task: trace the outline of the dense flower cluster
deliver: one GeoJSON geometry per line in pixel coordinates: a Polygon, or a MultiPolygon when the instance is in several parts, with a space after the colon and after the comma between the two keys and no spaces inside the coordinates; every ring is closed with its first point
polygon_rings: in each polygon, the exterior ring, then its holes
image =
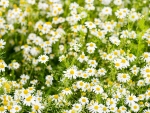
{"type": "Polygon", "coordinates": [[[83,113],[150,113],[150,26],[150,11],[149,13],[150,4],[149,0],[130,0],[59,0],[0,0],[0,113],[83,113]]]}

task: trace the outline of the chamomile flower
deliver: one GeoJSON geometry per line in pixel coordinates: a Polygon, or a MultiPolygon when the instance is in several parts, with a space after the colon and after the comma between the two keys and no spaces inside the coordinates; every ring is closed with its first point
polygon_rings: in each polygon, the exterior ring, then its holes
{"type": "Polygon", "coordinates": [[[96,28],[96,25],[92,22],[87,21],[86,23],[85,21],[85,26],[86,26],[90,29],[96,28]]]}
{"type": "Polygon", "coordinates": [[[25,102],[23,104],[27,106],[31,106],[32,102],[33,104],[35,99],[34,96],[30,95],[26,97],[25,98],[23,102],[25,102]]]}
{"type": "Polygon", "coordinates": [[[0,60],[0,72],[6,71],[5,70],[5,69],[7,66],[7,64],[2,60],[0,60]]]}
{"type": "Polygon", "coordinates": [[[80,104],[73,104],[73,108],[71,108],[78,112],[81,112],[82,108],[82,105],[80,104]]]}
{"type": "Polygon", "coordinates": [[[72,4],[71,2],[69,9],[72,10],[76,10],[79,6],[80,5],[75,2],[73,2],[72,4]]]}
{"type": "Polygon", "coordinates": [[[94,85],[96,86],[93,86],[93,91],[97,94],[102,94],[104,91],[102,87],[98,85],[94,85]]]}
{"type": "Polygon", "coordinates": [[[117,80],[118,78],[118,81],[126,83],[127,82],[130,80],[130,76],[128,74],[122,73],[118,73],[117,80]]]}
{"type": "Polygon", "coordinates": [[[6,42],[2,39],[0,39],[0,49],[4,49],[4,47],[6,44],[6,42]]]}
{"type": "Polygon", "coordinates": [[[32,105],[32,111],[36,112],[41,113],[41,110],[44,109],[44,106],[40,103],[37,101],[35,101],[32,105]]]}
{"type": "Polygon", "coordinates": [[[99,64],[94,60],[89,60],[88,62],[89,66],[94,68],[99,64]]]}
{"type": "Polygon", "coordinates": [[[99,104],[98,103],[94,103],[88,108],[91,113],[95,113],[100,111],[101,109],[99,104]]]}
{"type": "Polygon", "coordinates": [[[124,2],[121,0],[114,0],[113,4],[114,2],[114,4],[119,6],[120,5],[124,2]]]}
{"type": "Polygon", "coordinates": [[[9,0],[1,0],[0,2],[0,6],[4,6],[2,7],[7,8],[9,5],[9,0]]]}
{"type": "Polygon", "coordinates": [[[22,109],[21,106],[17,105],[14,105],[12,109],[11,108],[10,112],[14,113],[18,112],[22,109]]]}
{"type": "Polygon", "coordinates": [[[138,20],[139,18],[138,14],[135,12],[131,12],[129,15],[129,20],[133,21],[134,22],[138,20]]]}
{"type": "Polygon", "coordinates": [[[112,15],[112,9],[109,7],[104,7],[102,10],[102,14],[105,15],[112,15]]]}
{"type": "Polygon", "coordinates": [[[105,75],[107,71],[103,68],[102,68],[98,69],[98,70],[97,74],[101,76],[104,76],[105,75]]]}
{"type": "Polygon", "coordinates": [[[131,95],[126,96],[126,103],[130,105],[133,104],[138,101],[138,99],[135,95],[131,94],[131,95]]]}
{"type": "Polygon", "coordinates": [[[82,53],[78,58],[79,62],[83,63],[81,62],[86,61],[88,60],[88,56],[85,56],[84,52],[82,52],[82,53]]]}
{"type": "Polygon", "coordinates": [[[138,104],[134,103],[131,105],[131,110],[135,112],[138,112],[140,108],[140,106],[138,104]]]}
{"type": "Polygon", "coordinates": [[[79,100],[79,102],[83,105],[88,104],[89,103],[89,99],[86,97],[81,97],[79,100]]]}
{"type": "Polygon", "coordinates": [[[36,3],[35,0],[27,0],[28,3],[34,5],[36,3]]]}
{"type": "Polygon", "coordinates": [[[73,66],[71,67],[65,71],[64,72],[64,76],[70,79],[73,79],[71,78],[76,79],[77,75],[77,73],[78,71],[76,66],[73,66]]]}
{"type": "Polygon", "coordinates": [[[116,46],[120,45],[120,41],[118,37],[114,36],[110,36],[112,37],[109,37],[110,42],[113,44],[118,45],[116,46]]]}
{"type": "Polygon", "coordinates": [[[46,55],[40,55],[38,58],[39,62],[44,63],[44,64],[48,61],[49,57],[46,55]]]}
{"type": "Polygon", "coordinates": [[[100,2],[104,5],[109,5],[110,4],[112,0],[103,0],[100,2]]]}
{"type": "Polygon", "coordinates": [[[92,3],[90,4],[85,4],[85,9],[90,10],[94,10],[95,8],[93,4],[92,3]]]}
{"type": "Polygon", "coordinates": [[[72,94],[72,90],[71,92],[70,88],[64,88],[66,89],[62,90],[62,94],[67,95],[68,95],[72,94]]]}

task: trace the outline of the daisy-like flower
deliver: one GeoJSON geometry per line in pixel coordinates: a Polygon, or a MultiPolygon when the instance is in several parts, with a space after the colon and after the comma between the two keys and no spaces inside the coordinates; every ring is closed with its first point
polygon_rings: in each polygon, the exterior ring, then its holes
{"type": "Polygon", "coordinates": [[[86,26],[90,29],[96,28],[96,25],[92,22],[85,22],[85,26],[86,26]]]}
{"type": "Polygon", "coordinates": [[[96,113],[100,111],[101,109],[100,105],[96,102],[97,103],[94,103],[89,107],[88,108],[91,113],[96,113]]]}
{"type": "Polygon", "coordinates": [[[140,108],[140,107],[137,103],[133,103],[131,106],[131,110],[135,112],[138,112],[140,108]]]}
{"type": "Polygon", "coordinates": [[[76,2],[72,2],[74,3],[71,3],[69,9],[72,10],[76,10],[79,6],[76,2]]]}
{"type": "Polygon", "coordinates": [[[142,112],[145,113],[150,113],[150,109],[146,109],[142,112]]]}
{"type": "Polygon", "coordinates": [[[94,60],[89,60],[88,62],[89,66],[94,68],[99,64],[94,60]]]}
{"type": "Polygon", "coordinates": [[[4,47],[6,43],[3,39],[0,39],[0,48],[3,49],[4,49],[4,47]]]}
{"type": "Polygon", "coordinates": [[[125,106],[121,106],[120,105],[119,110],[121,113],[126,113],[127,112],[127,108],[125,106]]]}
{"type": "Polygon", "coordinates": [[[81,62],[86,61],[88,60],[88,56],[85,56],[84,52],[82,52],[82,53],[78,58],[79,62],[83,63],[81,62]]]}
{"type": "Polygon", "coordinates": [[[118,81],[126,83],[127,82],[130,80],[130,76],[128,74],[122,73],[118,73],[117,80],[118,78],[118,81]]]}
{"type": "Polygon", "coordinates": [[[44,109],[44,106],[40,103],[37,101],[35,101],[32,105],[32,111],[40,113],[42,113],[41,110],[44,109]]]}
{"type": "Polygon", "coordinates": [[[100,2],[104,5],[109,5],[110,4],[112,0],[103,0],[100,2]]]}
{"type": "Polygon", "coordinates": [[[0,72],[1,72],[5,71],[5,67],[7,67],[7,64],[2,60],[0,60],[0,72]]]}
{"type": "Polygon", "coordinates": [[[135,95],[131,94],[131,95],[126,96],[126,103],[130,105],[133,104],[138,101],[137,97],[135,95]]]}
{"type": "Polygon", "coordinates": [[[76,85],[78,89],[84,89],[85,85],[86,84],[82,81],[78,81],[76,85]]]}
{"type": "Polygon", "coordinates": [[[113,4],[114,2],[114,4],[119,6],[120,5],[122,4],[122,0],[114,0],[113,4]]]}
{"type": "Polygon", "coordinates": [[[109,7],[104,7],[102,10],[102,14],[105,15],[112,15],[112,9],[109,7]]]}
{"type": "Polygon", "coordinates": [[[109,113],[110,111],[108,107],[104,105],[101,105],[101,107],[102,113],[109,113]]]}
{"type": "Polygon", "coordinates": [[[145,84],[144,80],[140,80],[137,82],[137,86],[145,86],[145,84]]]}
{"type": "Polygon", "coordinates": [[[86,0],[84,1],[88,4],[90,4],[94,2],[94,0],[86,0]]]}
{"type": "Polygon", "coordinates": [[[32,102],[33,104],[35,99],[34,96],[30,95],[26,97],[25,98],[23,102],[23,104],[27,106],[31,106],[32,102]]]}
{"type": "Polygon", "coordinates": [[[117,101],[115,99],[111,98],[107,98],[106,103],[107,106],[116,106],[117,101]]]}
{"type": "Polygon", "coordinates": [[[134,22],[138,20],[139,18],[138,14],[135,12],[131,12],[129,15],[129,20],[133,21],[134,22]]]}
{"type": "Polygon", "coordinates": [[[9,6],[9,0],[1,0],[0,2],[0,6],[3,6],[5,8],[9,6]]]}
{"type": "Polygon", "coordinates": [[[70,88],[64,88],[66,89],[62,90],[62,94],[68,95],[72,94],[72,90],[71,92],[70,88]]]}
{"type": "Polygon", "coordinates": [[[35,0],[27,0],[28,3],[34,5],[36,3],[35,0]]]}
{"type": "Polygon", "coordinates": [[[79,100],[79,102],[83,105],[88,104],[89,103],[89,99],[86,97],[81,97],[79,100]]]}
{"type": "Polygon", "coordinates": [[[135,65],[132,67],[130,68],[132,69],[130,69],[133,74],[136,75],[137,75],[140,69],[140,68],[135,65]]]}
{"type": "Polygon", "coordinates": [[[59,55],[59,60],[61,63],[64,59],[65,61],[66,56],[65,55],[61,55],[60,57],[59,55]]]}
{"type": "Polygon", "coordinates": [[[22,109],[21,106],[17,105],[14,105],[12,109],[11,108],[10,112],[14,113],[18,112],[22,109]]]}
{"type": "Polygon", "coordinates": [[[93,91],[97,94],[102,94],[104,91],[102,87],[98,85],[94,85],[96,86],[93,86],[93,91]]]}
{"type": "Polygon", "coordinates": [[[93,4],[92,3],[90,4],[85,4],[85,9],[90,10],[94,10],[95,8],[93,4]]]}
{"type": "Polygon", "coordinates": [[[97,74],[101,76],[104,76],[106,74],[106,70],[104,68],[100,68],[100,70],[99,68],[97,74]]]}
{"type": "Polygon", "coordinates": [[[46,55],[40,55],[38,58],[39,62],[44,63],[44,64],[48,61],[49,57],[46,55]]]}
{"type": "Polygon", "coordinates": [[[113,25],[109,23],[104,23],[106,24],[102,24],[104,25],[102,26],[105,32],[113,32],[114,30],[114,26],[113,25]]]}
{"type": "Polygon", "coordinates": [[[132,62],[133,61],[136,59],[136,56],[132,54],[129,54],[127,57],[128,60],[132,62]]]}
{"type": "Polygon", "coordinates": [[[64,72],[64,76],[70,79],[73,79],[71,78],[76,79],[78,72],[77,67],[75,66],[73,66],[71,67],[65,71],[62,72],[64,72]]]}
{"type": "Polygon", "coordinates": [[[81,112],[82,108],[82,105],[80,104],[73,104],[73,108],[71,108],[78,112],[81,112]]]}
{"type": "Polygon", "coordinates": [[[118,37],[116,36],[113,36],[109,37],[110,42],[113,44],[118,45],[116,46],[120,45],[120,41],[118,37]]]}
{"type": "Polygon", "coordinates": [[[119,59],[115,59],[114,62],[116,68],[118,69],[122,69],[121,60],[119,59]]]}

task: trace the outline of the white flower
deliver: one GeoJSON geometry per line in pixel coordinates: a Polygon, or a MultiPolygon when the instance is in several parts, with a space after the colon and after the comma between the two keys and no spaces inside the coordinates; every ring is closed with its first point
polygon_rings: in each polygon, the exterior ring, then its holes
{"type": "Polygon", "coordinates": [[[72,10],[76,10],[79,6],[76,2],[72,2],[74,3],[71,3],[69,9],[72,10]]]}
{"type": "Polygon", "coordinates": [[[97,94],[102,94],[104,91],[102,87],[98,85],[94,85],[96,86],[93,86],[93,91],[97,94]]]}
{"type": "Polygon", "coordinates": [[[85,9],[90,10],[94,10],[95,8],[93,4],[91,3],[92,4],[87,4],[85,5],[85,9]]]}
{"type": "Polygon", "coordinates": [[[73,104],[73,108],[71,108],[78,112],[81,112],[82,108],[82,105],[80,104],[73,104]]]}
{"type": "Polygon", "coordinates": [[[102,14],[105,15],[112,15],[112,9],[109,7],[104,7],[102,10],[102,14]]]}
{"type": "Polygon", "coordinates": [[[121,5],[122,4],[122,0],[114,0],[114,4],[117,5],[121,5]]]}
{"type": "Polygon", "coordinates": [[[65,55],[61,55],[59,58],[59,60],[61,63],[64,59],[65,61],[66,56],[65,58],[65,55]]]}
{"type": "Polygon", "coordinates": [[[9,6],[9,0],[1,0],[0,2],[0,6],[3,6],[5,8],[9,6]]]}
{"type": "Polygon", "coordinates": [[[94,0],[85,0],[86,3],[89,4],[94,2],[94,0]]]}
{"type": "Polygon", "coordinates": [[[49,57],[46,55],[40,55],[38,58],[39,62],[44,63],[44,64],[48,61],[49,57]]]}
{"type": "Polygon", "coordinates": [[[64,88],[66,89],[62,90],[62,94],[67,95],[68,95],[72,94],[72,90],[71,92],[70,88],[64,88]]]}
{"type": "Polygon", "coordinates": [[[0,72],[1,72],[5,71],[5,67],[7,67],[7,64],[2,60],[0,60],[0,72]]]}
{"type": "Polygon", "coordinates": [[[131,12],[129,15],[129,19],[134,22],[138,20],[139,18],[138,14],[135,12],[131,12]]]}
{"type": "Polygon", "coordinates": [[[128,74],[122,73],[118,73],[118,74],[117,78],[119,82],[124,82],[125,83],[129,81],[130,80],[130,76],[128,74]]]}
{"type": "Polygon", "coordinates": [[[73,79],[71,78],[76,79],[78,72],[77,67],[75,66],[73,66],[71,67],[65,71],[63,71],[65,77],[70,78],[68,79],[73,79]]]}
{"type": "Polygon", "coordinates": [[[90,29],[96,28],[96,25],[92,22],[88,22],[90,21],[86,22],[85,21],[85,26],[86,26],[90,29]]]}
{"type": "Polygon", "coordinates": [[[10,111],[11,113],[15,113],[20,111],[22,109],[21,106],[17,105],[14,105],[12,109],[10,111]]]}
{"type": "Polygon", "coordinates": [[[88,59],[87,55],[86,57],[83,51],[82,53],[78,58],[79,62],[83,63],[81,62],[86,61],[88,60],[88,59]]]}
{"type": "Polygon", "coordinates": [[[94,103],[88,108],[91,113],[96,113],[100,111],[101,109],[100,105],[98,103],[94,103]]]}
{"type": "Polygon", "coordinates": [[[89,102],[88,98],[86,97],[81,97],[79,100],[79,102],[83,105],[90,103],[89,102]]]}
{"type": "Polygon", "coordinates": [[[94,60],[89,60],[88,62],[89,66],[94,68],[99,64],[94,60]]]}
{"type": "Polygon", "coordinates": [[[135,95],[131,94],[131,95],[126,96],[126,103],[130,105],[133,104],[138,101],[137,97],[135,95]]]}
{"type": "Polygon", "coordinates": [[[133,61],[137,58],[136,57],[134,54],[129,54],[127,57],[128,60],[132,62],[133,61]]]}
{"type": "Polygon", "coordinates": [[[41,110],[44,109],[44,106],[40,103],[37,101],[35,101],[32,105],[32,111],[40,113],[42,113],[41,110]]]}
{"type": "Polygon", "coordinates": [[[32,104],[35,100],[34,96],[30,95],[26,97],[25,97],[23,101],[23,104],[27,106],[31,106],[32,104]]]}
{"type": "Polygon", "coordinates": [[[2,39],[0,39],[0,48],[3,49],[5,44],[7,43],[2,39]]]}
{"type": "Polygon", "coordinates": [[[114,44],[118,46],[119,44],[120,46],[120,41],[118,37],[116,36],[112,36],[110,37],[109,38],[109,39],[113,45],[114,44]]]}
{"type": "Polygon", "coordinates": [[[35,0],[27,0],[28,3],[34,5],[36,3],[35,0]]]}
{"type": "Polygon", "coordinates": [[[110,4],[112,0],[102,0],[102,4],[105,5],[109,5],[110,4]]]}
{"type": "Polygon", "coordinates": [[[98,69],[98,73],[97,71],[98,75],[103,76],[106,74],[106,70],[103,68],[98,69]]]}
{"type": "Polygon", "coordinates": [[[138,104],[134,103],[131,105],[131,110],[134,112],[138,112],[140,108],[138,104]]]}

